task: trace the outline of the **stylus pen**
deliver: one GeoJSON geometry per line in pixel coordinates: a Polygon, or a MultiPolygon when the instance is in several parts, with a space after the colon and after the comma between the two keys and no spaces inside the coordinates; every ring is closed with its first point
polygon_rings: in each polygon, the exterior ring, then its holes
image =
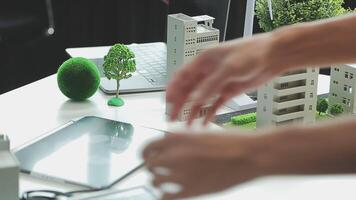
{"type": "Polygon", "coordinates": [[[106,187],[102,188],[103,189],[109,189],[113,186],[115,185],[124,179],[128,177],[132,174],[136,172],[144,167],[145,167],[145,162],[144,162],[138,166],[122,177],[114,182],[110,185],[106,187]]]}

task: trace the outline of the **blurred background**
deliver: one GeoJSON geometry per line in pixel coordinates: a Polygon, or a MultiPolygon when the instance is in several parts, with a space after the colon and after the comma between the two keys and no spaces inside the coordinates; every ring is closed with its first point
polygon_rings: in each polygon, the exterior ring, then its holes
{"type": "MultiPolygon", "coordinates": [[[[134,43],[165,41],[166,33],[166,17],[169,10],[169,0],[107,0],[103,1],[95,0],[32,0],[28,1],[20,0],[0,0],[0,94],[40,79],[55,73],[62,62],[68,58],[65,52],[65,48],[74,47],[97,46],[113,45],[118,42],[127,44],[134,43]]],[[[232,0],[231,12],[227,34],[227,39],[232,39],[236,37],[243,27],[242,19],[244,16],[232,10],[240,10],[245,7],[245,0],[232,0]]],[[[346,7],[356,8],[356,0],[346,0],[346,7]]]]}

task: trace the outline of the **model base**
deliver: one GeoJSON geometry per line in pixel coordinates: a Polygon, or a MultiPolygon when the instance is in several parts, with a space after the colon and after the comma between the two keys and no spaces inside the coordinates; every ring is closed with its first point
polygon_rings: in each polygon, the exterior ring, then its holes
{"type": "Polygon", "coordinates": [[[115,97],[111,98],[108,102],[108,104],[109,106],[120,107],[124,105],[124,103],[123,99],[115,97]]]}

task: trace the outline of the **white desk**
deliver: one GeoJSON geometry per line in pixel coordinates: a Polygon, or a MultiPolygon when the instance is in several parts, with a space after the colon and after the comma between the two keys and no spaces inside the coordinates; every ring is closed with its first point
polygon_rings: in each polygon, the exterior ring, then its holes
{"type": "MultiPolygon", "coordinates": [[[[140,125],[167,130],[170,125],[166,120],[164,113],[165,107],[164,92],[124,95],[123,97],[126,103],[124,107],[118,108],[113,108],[106,105],[108,97],[99,91],[88,101],[81,103],[72,102],[62,95],[57,88],[56,79],[55,75],[46,78],[10,92],[0,95],[0,132],[8,134],[12,142],[12,147],[17,147],[67,122],[72,119],[81,117],[87,115],[93,115],[121,121],[125,121],[140,125]]],[[[261,179],[239,186],[227,192],[222,193],[201,198],[202,199],[229,199],[250,200],[271,199],[275,200],[296,199],[355,199],[356,195],[356,176],[350,175],[348,176],[295,177],[278,177],[261,179]]],[[[51,189],[67,191],[81,189],[83,189],[77,186],[55,183],[33,178],[26,175],[21,175],[20,186],[20,191],[24,191],[36,189],[51,189]]],[[[116,188],[121,189],[142,185],[149,185],[150,175],[143,169],[117,184],[116,188]]],[[[229,111],[226,107],[219,112],[224,112],[229,111]]]]}

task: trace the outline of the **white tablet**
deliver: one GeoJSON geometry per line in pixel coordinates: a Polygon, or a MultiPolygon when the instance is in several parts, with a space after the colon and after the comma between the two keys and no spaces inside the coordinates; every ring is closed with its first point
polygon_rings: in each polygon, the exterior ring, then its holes
{"type": "Polygon", "coordinates": [[[96,117],[85,117],[67,125],[59,130],[50,133],[16,150],[15,154],[20,163],[21,171],[36,176],[51,180],[72,183],[98,189],[107,188],[121,180],[137,169],[143,166],[143,160],[141,157],[141,153],[146,144],[165,135],[163,132],[130,124],[96,117]]]}

